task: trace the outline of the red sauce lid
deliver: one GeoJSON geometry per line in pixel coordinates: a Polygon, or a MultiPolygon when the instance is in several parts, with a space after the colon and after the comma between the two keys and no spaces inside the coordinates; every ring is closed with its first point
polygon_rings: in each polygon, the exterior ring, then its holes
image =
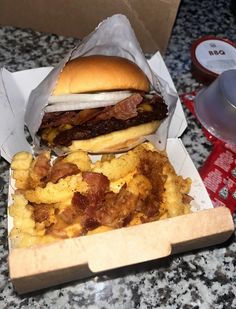
{"type": "Polygon", "coordinates": [[[191,47],[192,69],[192,73],[195,78],[199,81],[204,84],[209,84],[220,75],[224,71],[232,69],[236,69],[236,43],[224,38],[221,38],[213,36],[205,36],[200,38],[193,43],[191,47]]]}

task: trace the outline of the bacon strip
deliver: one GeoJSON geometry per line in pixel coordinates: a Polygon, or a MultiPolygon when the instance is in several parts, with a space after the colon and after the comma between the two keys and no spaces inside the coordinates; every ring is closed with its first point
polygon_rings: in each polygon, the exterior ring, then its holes
{"type": "Polygon", "coordinates": [[[107,120],[112,118],[113,117],[117,119],[124,120],[126,120],[137,116],[138,114],[137,110],[137,106],[142,102],[143,98],[141,95],[137,93],[117,103],[116,105],[107,107],[102,110],[99,114],[92,119],[93,123],[102,120],[107,120]]]}
{"type": "Polygon", "coordinates": [[[108,192],[104,192],[103,196],[100,194],[95,197],[94,199],[94,195],[90,192],[85,195],[75,192],[72,201],[72,206],[77,212],[80,218],[80,222],[85,232],[93,229],[100,225],[104,225],[109,226],[115,228],[126,226],[132,218],[133,213],[135,210],[138,197],[129,192],[123,187],[119,193],[108,192]]]}
{"type": "Polygon", "coordinates": [[[80,125],[82,124],[99,114],[101,110],[101,108],[95,108],[91,109],[88,109],[76,111],[57,112],[45,113],[42,122],[40,129],[45,128],[57,127],[63,125],[67,125],[69,124],[74,126],[76,125],[80,125]]]}
{"type": "Polygon", "coordinates": [[[187,194],[183,194],[182,197],[182,202],[185,204],[190,204],[190,202],[194,199],[192,197],[187,194]]]}
{"type": "Polygon", "coordinates": [[[78,214],[75,208],[70,206],[67,207],[61,212],[59,216],[60,216],[63,221],[68,224],[72,224],[77,217],[78,217],[78,214]]]}
{"type": "Polygon", "coordinates": [[[84,172],[82,173],[83,181],[84,179],[87,183],[89,187],[89,190],[91,194],[97,197],[97,199],[101,199],[105,192],[109,187],[109,179],[104,175],[99,173],[89,172],[84,172]]]}
{"type": "Polygon", "coordinates": [[[132,216],[136,208],[137,201],[138,197],[132,194],[131,192],[127,191],[125,187],[122,187],[119,193],[115,193],[111,192],[106,193],[103,205],[100,209],[97,210],[96,214],[96,218],[98,222],[102,225],[111,226],[109,227],[118,228],[127,225],[132,218],[132,216]]]}
{"type": "Polygon", "coordinates": [[[88,183],[89,189],[86,194],[82,194],[78,192],[75,192],[72,201],[72,206],[77,212],[80,217],[80,222],[84,229],[84,231],[92,230],[93,229],[100,225],[96,217],[96,212],[103,204],[104,199],[106,192],[109,188],[109,179],[102,174],[91,172],[83,172],[82,175],[83,179],[88,183]]]}
{"type": "Polygon", "coordinates": [[[59,161],[52,166],[51,172],[49,175],[49,181],[54,182],[52,183],[57,183],[58,180],[65,177],[73,175],[78,174],[80,170],[79,169],[75,164],[67,162],[63,162],[59,161]]]}
{"type": "Polygon", "coordinates": [[[35,161],[32,171],[34,173],[38,176],[40,180],[44,178],[48,175],[49,172],[51,167],[50,163],[50,159],[46,152],[43,152],[39,154],[35,161]]]}
{"type": "Polygon", "coordinates": [[[46,204],[33,204],[34,208],[34,218],[35,222],[39,222],[40,223],[47,220],[48,218],[49,220],[50,213],[49,215],[50,209],[50,205],[46,204]]]}

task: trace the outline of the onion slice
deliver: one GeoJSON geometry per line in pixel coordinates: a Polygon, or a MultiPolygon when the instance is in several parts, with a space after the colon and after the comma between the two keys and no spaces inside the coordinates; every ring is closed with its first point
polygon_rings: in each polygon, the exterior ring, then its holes
{"type": "Polygon", "coordinates": [[[113,105],[127,98],[133,94],[132,92],[128,91],[117,91],[113,92],[106,92],[90,94],[74,94],[58,96],[50,96],[47,107],[45,109],[46,112],[66,111],[73,110],[79,110],[93,108],[104,107],[108,106],[113,105]]]}

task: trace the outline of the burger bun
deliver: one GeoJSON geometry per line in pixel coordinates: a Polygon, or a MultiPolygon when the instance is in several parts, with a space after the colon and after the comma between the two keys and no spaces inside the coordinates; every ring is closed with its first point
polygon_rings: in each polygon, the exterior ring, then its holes
{"type": "Polygon", "coordinates": [[[82,150],[91,153],[115,153],[125,151],[132,148],[145,141],[145,136],[154,133],[158,128],[160,124],[160,121],[154,121],[147,123],[121,130],[98,136],[97,137],[85,140],[77,140],[73,141],[71,145],[66,149],[63,150],[67,151],[71,151],[82,150]]]}
{"type": "Polygon", "coordinates": [[[148,79],[141,69],[134,63],[128,59],[114,56],[94,55],[92,56],[80,57],[70,61],[66,64],[59,77],[52,95],[56,96],[80,93],[90,93],[104,91],[129,90],[148,92],[150,87],[150,84],[148,79]]]}

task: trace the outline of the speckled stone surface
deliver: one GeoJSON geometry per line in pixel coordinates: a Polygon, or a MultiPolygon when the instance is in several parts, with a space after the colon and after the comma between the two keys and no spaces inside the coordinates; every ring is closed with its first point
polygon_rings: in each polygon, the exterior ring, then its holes
{"type": "MultiPolygon", "coordinates": [[[[0,193],[0,308],[142,308],[204,308],[236,308],[236,241],[234,235],[224,244],[151,262],[119,270],[94,278],[78,281],[29,295],[19,296],[15,293],[9,278],[7,262],[8,251],[7,242],[7,220],[6,215],[8,176],[8,164],[0,158],[0,187],[3,183],[3,187],[0,193]]],[[[189,50],[192,41],[203,35],[209,34],[222,36],[236,41],[236,22],[229,9],[229,1],[220,0],[216,1],[205,0],[201,1],[182,0],[165,59],[179,93],[187,92],[200,88],[198,82],[192,78],[190,71],[190,57],[189,50]]],[[[56,64],[79,40],[70,38],[65,38],[54,35],[47,35],[26,29],[22,30],[11,27],[0,27],[0,67],[4,66],[11,71],[19,70],[56,64]]],[[[201,130],[189,112],[185,110],[186,115],[189,126],[183,135],[183,142],[197,167],[201,166],[209,153],[211,145],[202,134],[201,130]]]]}

